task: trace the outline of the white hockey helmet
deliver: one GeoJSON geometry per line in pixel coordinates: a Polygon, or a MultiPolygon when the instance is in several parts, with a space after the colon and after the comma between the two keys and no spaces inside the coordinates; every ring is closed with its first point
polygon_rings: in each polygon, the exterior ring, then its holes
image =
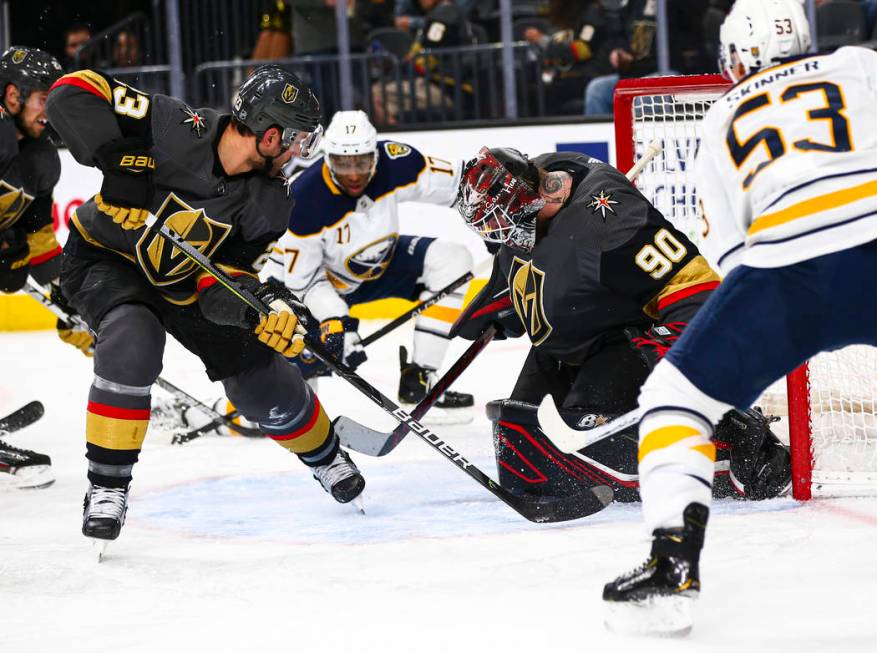
{"type": "Polygon", "coordinates": [[[335,113],[324,135],[322,142],[323,149],[326,154],[326,161],[330,172],[337,183],[336,174],[368,173],[369,179],[374,175],[377,162],[377,132],[365,112],[358,110],[352,111],[340,111],[335,113]]]}
{"type": "Polygon", "coordinates": [[[743,77],[736,72],[736,64],[741,62],[747,74],[772,65],[782,58],[803,54],[809,50],[811,42],[809,25],[800,0],[737,0],[721,26],[720,32],[719,67],[721,72],[735,82],[743,77]]]}

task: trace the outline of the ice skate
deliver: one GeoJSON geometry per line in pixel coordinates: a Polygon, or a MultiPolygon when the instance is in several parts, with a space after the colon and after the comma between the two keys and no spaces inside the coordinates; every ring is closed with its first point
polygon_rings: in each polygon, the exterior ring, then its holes
{"type": "Polygon", "coordinates": [[[656,529],[653,534],[652,550],[648,559],[640,566],[605,585],[603,595],[605,606],[605,624],[609,630],[620,634],[682,637],[690,633],[693,623],[693,605],[700,592],[699,568],[698,564],[709,510],[703,505],[691,503],[684,512],[685,527],[673,529],[656,529]]]}
{"type": "Polygon", "coordinates": [[[95,485],[91,485],[84,499],[82,532],[85,536],[93,539],[98,547],[98,563],[102,560],[109,542],[118,538],[126,517],[129,488],[114,488],[95,485]]]}
{"type": "MultiPolygon", "coordinates": [[[[332,497],[340,503],[347,503],[359,498],[365,486],[365,480],[346,452],[340,448],[334,459],[327,464],[312,468],[313,476],[332,497]]],[[[354,503],[364,514],[361,500],[354,503]]]]}
{"type": "MultiPolygon", "coordinates": [[[[404,409],[409,410],[420,403],[436,382],[438,378],[436,371],[407,361],[407,352],[404,347],[400,347],[400,364],[401,368],[398,398],[404,409]]],[[[473,419],[473,413],[471,409],[474,404],[473,395],[447,390],[420,422],[427,425],[449,425],[470,423],[473,419]]]]}
{"type": "Polygon", "coordinates": [[[18,448],[0,440],[0,486],[8,488],[23,489],[35,489],[48,487],[54,483],[55,479],[51,469],[51,460],[49,456],[29,450],[18,448]]]}

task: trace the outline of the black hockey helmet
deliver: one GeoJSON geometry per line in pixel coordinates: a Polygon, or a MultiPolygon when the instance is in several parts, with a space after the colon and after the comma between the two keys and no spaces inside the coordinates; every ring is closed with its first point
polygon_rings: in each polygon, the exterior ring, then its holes
{"type": "Polygon", "coordinates": [[[524,251],[530,251],[535,245],[536,213],[545,205],[538,192],[538,169],[527,157],[515,149],[482,147],[477,157],[467,162],[463,167],[456,205],[466,224],[487,242],[502,244],[524,251]]]}
{"type": "Polygon", "coordinates": [[[287,148],[297,142],[301,145],[301,156],[306,158],[315,152],[322,134],[319,102],[312,91],[293,73],[278,65],[270,64],[257,68],[241,85],[232,101],[232,115],[240,122],[260,137],[270,128],[276,126],[282,130],[283,145],[287,148]]]}
{"type": "Polygon", "coordinates": [[[17,87],[24,103],[32,91],[48,91],[53,84],[63,75],[63,70],[57,59],[48,53],[39,49],[20,46],[13,46],[6,50],[0,57],[0,92],[4,91],[7,84],[12,83],[17,87]]]}

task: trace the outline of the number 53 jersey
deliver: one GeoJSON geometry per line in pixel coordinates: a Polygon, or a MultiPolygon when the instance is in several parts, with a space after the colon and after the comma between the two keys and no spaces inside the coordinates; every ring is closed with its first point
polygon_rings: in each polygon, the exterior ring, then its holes
{"type": "Polygon", "coordinates": [[[858,47],[844,47],[829,55],[796,57],[744,77],[712,105],[702,123],[702,137],[695,165],[695,178],[704,238],[700,249],[725,274],[740,263],[754,267],[781,267],[877,239],[877,52],[858,47]]]}

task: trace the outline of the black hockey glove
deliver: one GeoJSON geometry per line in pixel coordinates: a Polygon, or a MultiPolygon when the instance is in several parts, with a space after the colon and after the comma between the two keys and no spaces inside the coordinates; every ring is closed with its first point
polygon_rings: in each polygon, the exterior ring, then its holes
{"type": "Polygon", "coordinates": [[[654,326],[644,333],[640,328],[630,327],[623,330],[633,347],[642,357],[649,369],[653,369],[664,356],[672,345],[681,335],[688,323],[684,322],[674,322],[654,326]]]}
{"type": "Polygon", "coordinates": [[[326,319],[320,324],[320,339],[335,357],[355,370],[360,365],[368,358],[361,343],[361,339],[358,333],[359,320],[347,316],[326,319]]]}
{"type": "Polygon", "coordinates": [[[100,192],[96,195],[95,199],[98,209],[111,217],[115,223],[127,230],[139,228],[145,223],[154,192],[153,176],[155,168],[155,161],[149,154],[148,143],[142,138],[127,138],[106,143],[96,151],[95,158],[103,173],[103,180],[100,192]]]}
{"type": "Polygon", "coordinates": [[[26,237],[23,232],[17,229],[10,229],[0,233],[0,291],[7,293],[13,293],[25,286],[30,266],[30,251],[26,237]]]}

